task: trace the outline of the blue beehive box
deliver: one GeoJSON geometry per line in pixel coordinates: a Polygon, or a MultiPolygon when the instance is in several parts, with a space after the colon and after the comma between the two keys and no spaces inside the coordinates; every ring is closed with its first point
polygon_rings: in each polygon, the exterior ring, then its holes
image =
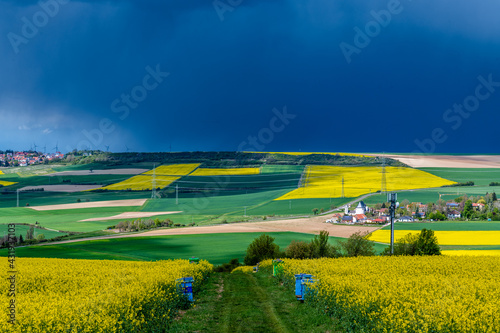
{"type": "Polygon", "coordinates": [[[295,277],[296,281],[295,282],[295,295],[298,301],[304,301],[304,297],[308,291],[308,288],[307,283],[311,283],[314,282],[314,281],[311,274],[307,274],[301,273],[303,274],[296,274],[295,277]]]}
{"type": "Polygon", "coordinates": [[[185,278],[177,279],[179,291],[185,295],[186,295],[189,301],[192,302],[194,301],[192,285],[194,281],[194,277],[183,277],[185,278]]]}

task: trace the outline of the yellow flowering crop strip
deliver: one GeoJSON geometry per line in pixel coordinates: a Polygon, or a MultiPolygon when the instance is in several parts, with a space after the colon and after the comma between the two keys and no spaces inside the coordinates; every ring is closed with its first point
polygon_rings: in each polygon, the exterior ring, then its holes
{"type": "MultiPolygon", "coordinates": [[[[301,187],[286,194],[275,200],[287,200],[292,199],[341,197],[342,193],[342,177],[344,180],[344,197],[357,197],[364,194],[376,192],[381,189],[382,175],[382,167],[352,167],[330,166],[309,166],[306,170],[306,175],[304,183],[301,187]]],[[[386,167],[386,186],[388,191],[428,188],[437,187],[454,184],[455,182],[444,179],[423,171],[415,169],[403,167],[386,167]]]]}
{"type": "MultiPolygon", "coordinates": [[[[341,156],[345,156],[362,157],[374,158],[374,156],[362,154],[353,153],[349,153],[329,152],[266,152],[269,154],[283,154],[288,155],[301,156],[315,154],[337,155],[341,156]]],[[[247,153],[264,153],[262,152],[244,152],[247,153]]]]}
{"type": "Polygon", "coordinates": [[[16,184],[16,182],[2,181],[0,179],[0,185],[4,186],[8,186],[16,184]]]}
{"type": "MultiPolygon", "coordinates": [[[[281,278],[288,282],[293,282],[293,274],[308,273],[313,275],[317,282],[312,285],[314,296],[306,298],[306,302],[312,302],[341,322],[347,332],[500,332],[500,257],[438,256],[427,257],[423,256],[407,257],[367,257],[332,259],[300,260],[285,259],[283,264],[284,272],[281,278]]],[[[263,261],[261,268],[269,263],[263,261]]]]}
{"type": "MultiPolygon", "coordinates": [[[[500,245],[500,231],[433,231],[438,240],[439,245],[500,245]]],[[[383,243],[390,243],[390,230],[377,230],[370,235],[370,240],[383,243]]],[[[417,234],[421,231],[415,230],[395,230],[394,237],[396,240],[401,238],[410,233],[417,234]]]]}
{"type": "Polygon", "coordinates": [[[230,175],[254,175],[260,173],[260,168],[199,168],[189,175],[191,176],[209,176],[230,175]]]}
{"type": "MultiPolygon", "coordinates": [[[[178,164],[166,165],[162,165],[154,169],[154,171],[158,177],[158,175],[181,176],[184,176],[189,174],[199,166],[201,164],[192,163],[194,164],[178,164]]],[[[143,174],[147,175],[151,175],[153,174],[153,170],[146,172],[143,174]]]]}
{"type": "Polygon", "coordinates": [[[500,250],[442,250],[441,252],[443,255],[452,256],[500,256],[500,250]]]}
{"type": "MultiPolygon", "coordinates": [[[[101,188],[101,189],[114,190],[129,190],[129,189],[133,191],[150,190],[152,189],[152,183],[153,177],[150,175],[137,175],[118,183],[112,184],[101,188]]],[[[166,187],[176,180],[180,179],[180,177],[170,176],[160,176],[155,176],[156,186],[162,188],[166,187]]]]}
{"type": "MultiPolygon", "coordinates": [[[[0,332],[30,332],[45,333],[70,332],[163,332],[171,322],[183,300],[176,288],[175,279],[192,276],[195,281],[195,286],[200,284],[212,270],[213,266],[203,259],[199,264],[189,264],[187,260],[172,260],[149,262],[31,258],[17,258],[16,301],[17,316],[14,326],[5,319],[0,322],[0,332]]],[[[6,309],[11,298],[4,291],[0,298],[6,309]]],[[[7,273],[3,273],[2,280],[7,281],[7,273]]],[[[6,262],[8,258],[0,258],[6,262]]]]}
{"type": "Polygon", "coordinates": [[[0,170],[0,175],[3,175],[4,174],[2,170],[0,170]]]}
{"type": "Polygon", "coordinates": [[[255,266],[240,266],[233,269],[231,273],[237,272],[239,271],[245,273],[252,273],[253,271],[253,267],[255,266]]]}
{"type": "MultiPolygon", "coordinates": [[[[156,185],[156,187],[163,188],[168,186],[175,181],[181,178],[181,176],[187,175],[197,168],[201,164],[174,164],[172,165],[163,165],[154,169],[156,185]]],[[[153,182],[153,170],[134,176],[121,182],[102,187],[99,189],[114,190],[127,190],[136,191],[151,190],[153,182]]]]}

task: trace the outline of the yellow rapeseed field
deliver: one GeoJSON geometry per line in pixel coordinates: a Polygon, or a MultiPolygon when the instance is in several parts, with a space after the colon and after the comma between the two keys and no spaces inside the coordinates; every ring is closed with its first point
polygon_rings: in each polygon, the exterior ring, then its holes
{"type": "Polygon", "coordinates": [[[9,186],[17,183],[15,182],[4,181],[0,180],[0,185],[5,186],[9,186]]]}
{"type": "MultiPolygon", "coordinates": [[[[197,168],[200,164],[199,164],[193,163],[195,164],[178,164],[166,165],[162,165],[154,169],[154,172],[158,175],[159,175],[182,176],[190,174],[191,172],[197,168]]],[[[151,175],[153,174],[153,170],[143,173],[147,175],[151,175]]]]}
{"type": "MultiPolygon", "coordinates": [[[[437,237],[439,245],[500,245],[500,231],[434,231],[434,235],[437,237]]],[[[390,243],[390,230],[377,230],[370,235],[370,240],[385,243],[390,243]]],[[[394,235],[395,240],[402,238],[409,233],[416,234],[421,232],[417,230],[408,231],[410,230],[395,230],[394,235]]]]}
{"type": "MultiPolygon", "coordinates": [[[[195,284],[199,285],[212,269],[212,265],[203,260],[197,265],[189,264],[187,260],[174,260],[151,262],[138,262],[98,260],[50,259],[40,258],[16,258],[17,267],[15,304],[17,312],[15,326],[8,323],[6,313],[0,323],[0,332],[27,332],[46,333],[69,332],[157,332],[164,331],[175,315],[182,300],[176,290],[176,278],[189,277],[195,278],[195,284]]],[[[5,310],[12,298],[5,289],[0,298],[5,310]]],[[[5,269],[1,279],[7,283],[7,273],[5,269]]],[[[6,262],[8,258],[0,258],[6,262]]]]}
{"type": "Polygon", "coordinates": [[[440,252],[444,255],[451,256],[500,256],[500,250],[445,250],[440,252]]]}
{"type": "MultiPolygon", "coordinates": [[[[363,157],[374,158],[374,156],[361,154],[351,153],[328,152],[266,152],[264,153],[272,154],[279,154],[292,155],[299,156],[315,154],[322,154],[333,155],[346,156],[363,157]]],[[[245,152],[248,153],[262,153],[264,152],[245,152]]]]}
{"type": "Polygon", "coordinates": [[[254,175],[260,173],[260,168],[199,168],[189,175],[191,176],[209,176],[230,175],[254,175]]]}
{"type": "MultiPolygon", "coordinates": [[[[101,189],[114,190],[129,190],[129,189],[133,191],[150,190],[152,189],[152,183],[153,179],[152,175],[137,175],[118,183],[112,184],[101,188],[101,189]]],[[[180,177],[170,176],[166,176],[156,175],[156,187],[163,188],[169,185],[176,180],[180,179],[180,177]]]]}
{"type": "MultiPolygon", "coordinates": [[[[462,333],[475,332],[500,332],[500,257],[440,256],[367,257],[332,259],[300,260],[284,259],[284,271],[282,278],[288,283],[293,283],[294,274],[305,273],[312,274],[316,280],[310,298],[306,297],[306,301],[315,304],[338,320],[346,332],[458,332],[462,333]]],[[[270,260],[261,263],[261,267],[272,265],[270,260]]]]}
{"type": "MultiPolygon", "coordinates": [[[[275,200],[281,200],[311,198],[334,198],[342,196],[342,178],[344,178],[344,197],[357,197],[364,194],[371,193],[381,190],[382,178],[382,167],[352,167],[330,166],[308,166],[305,171],[305,178],[301,187],[286,194],[275,200]]],[[[420,170],[403,167],[386,167],[386,189],[390,191],[438,187],[455,183],[420,170]]]]}
{"type": "Polygon", "coordinates": [[[252,273],[253,271],[253,267],[255,266],[239,266],[235,268],[234,268],[231,273],[240,271],[244,273],[252,273]]]}
{"type": "Polygon", "coordinates": [[[4,174],[2,170],[0,170],[0,175],[3,175],[4,174]]]}
{"type": "Polygon", "coordinates": [[[163,165],[158,167],[153,170],[144,173],[130,178],[118,183],[112,184],[99,189],[116,190],[130,190],[135,191],[148,190],[152,190],[153,174],[155,172],[156,186],[158,188],[163,188],[168,186],[173,182],[181,178],[181,176],[188,175],[201,164],[174,164],[172,165],[163,165]]]}

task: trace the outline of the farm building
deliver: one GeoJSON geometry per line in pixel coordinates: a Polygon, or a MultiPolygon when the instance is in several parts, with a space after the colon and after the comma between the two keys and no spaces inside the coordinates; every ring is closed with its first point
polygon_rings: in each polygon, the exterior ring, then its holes
{"type": "Polygon", "coordinates": [[[456,210],[452,210],[451,212],[447,214],[447,217],[450,219],[460,218],[461,217],[461,213],[460,212],[456,210]]]}

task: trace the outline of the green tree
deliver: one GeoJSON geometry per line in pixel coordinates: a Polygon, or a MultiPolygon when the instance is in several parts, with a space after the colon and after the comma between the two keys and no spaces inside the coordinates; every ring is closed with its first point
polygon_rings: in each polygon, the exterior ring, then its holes
{"type": "Polygon", "coordinates": [[[248,246],[244,260],[245,265],[254,265],[261,261],[265,259],[272,259],[278,257],[280,253],[278,245],[274,243],[275,238],[265,234],[262,235],[253,240],[251,244],[248,246]]]}
{"type": "Polygon", "coordinates": [[[423,228],[421,231],[416,242],[416,250],[415,255],[441,255],[440,249],[437,238],[434,234],[433,230],[423,228]]]}
{"type": "Polygon", "coordinates": [[[313,208],[312,211],[314,215],[317,215],[319,210],[318,208],[313,208]]]}
{"type": "Polygon", "coordinates": [[[311,242],[311,247],[313,254],[313,256],[318,258],[325,257],[328,255],[329,251],[329,243],[328,245],[329,237],[329,232],[324,230],[322,230],[319,235],[316,235],[311,242]]]}
{"type": "Polygon", "coordinates": [[[351,257],[364,256],[375,256],[374,244],[369,239],[369,232],[363,233],[360,231],[353,234],[345,241],[341,241],[340,244],[345,256],[351,257]]]}
{"type": "Polygon", "coordinates": [[[472,207],[472,202],[471,200],[467,200],[464,205],[464,210],[463,208],[462,215],[463,217],[468,219],[472,217],[473,217],[474,213],[473,206],[472,207]]]}
{"type": "Polygon", "coordinates": [[[32,225],[27,231],[26,236],[26,240],[30,240],[34,238],[34,228],[32,225]]]}

